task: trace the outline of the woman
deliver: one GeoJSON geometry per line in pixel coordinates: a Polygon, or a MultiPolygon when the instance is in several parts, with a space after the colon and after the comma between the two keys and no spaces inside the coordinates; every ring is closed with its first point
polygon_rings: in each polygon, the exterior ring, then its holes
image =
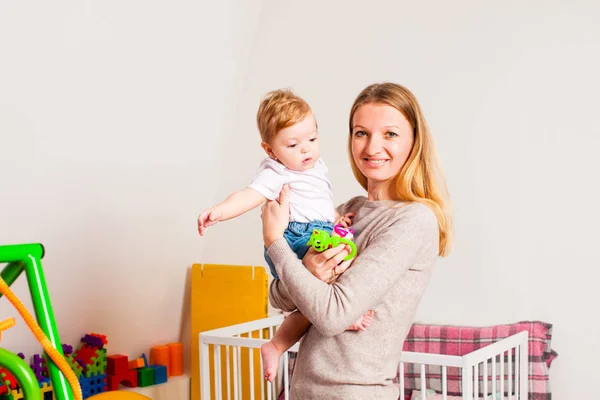
{"type": "Polygon", "coordinates": [[[431,136],[417,100],[408,89],[393,83],[370,85],[357,96],[350,113],[348,146],[351,166],[357,180],[367,191],[368,197],[356,197],[338,207],[338,213],[352,216],[358,255],[351,263],[341,261],[349,253],[344,245],[319,253],[311,250],[299,261],[282,236],[288,222],[287,188],[283,190],[278,200],[265,203],[262,214],[264,243],[280,278],[270,286],[270,302],[284,311],[300,310],[313,324],[302,341],[292,380],[292,396],[297,399],[398,399],[398,389],[393,384],[402,347],[437,258],[448,254],[451,238],[451,220],[444,181],[438,166],[431,136]],[[373,323],[364,331],[346,331],[346,327],[369,310],[374,310],[373,323]]]}

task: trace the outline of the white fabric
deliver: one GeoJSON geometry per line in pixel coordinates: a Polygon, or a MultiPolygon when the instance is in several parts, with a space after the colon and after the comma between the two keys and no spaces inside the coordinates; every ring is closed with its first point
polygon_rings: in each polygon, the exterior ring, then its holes
{"type": "Polygon", "coordinates": [[[306,171],[294,171],[287,168],[281,163],[270,158],[265,158],[261,163],[253,180],[249,187],[254,189],[270,200],[277,199],[284,184],[288,184],[290,188],[289,200],[290,204],[290,221],[303,222],[319,221],[334,222],[335,214],[331,185],[328,176],[328,170],[324,162],[319,158],[314,167],[306,171]]]}

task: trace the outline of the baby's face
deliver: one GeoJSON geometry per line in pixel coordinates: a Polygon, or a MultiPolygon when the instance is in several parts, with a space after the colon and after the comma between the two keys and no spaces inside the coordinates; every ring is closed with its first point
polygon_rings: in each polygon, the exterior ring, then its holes
{"type": "Polygon", "coordinates": [[[318,139],[318,132],[315,119],[312,113],[309,113],[302,121],[292,126],[280,130],[270,144],[272,151],[275,156],[283,165],[292,170],[299,171],[303,171],[311,169],[320,157],[320,149],[318,139]]]}

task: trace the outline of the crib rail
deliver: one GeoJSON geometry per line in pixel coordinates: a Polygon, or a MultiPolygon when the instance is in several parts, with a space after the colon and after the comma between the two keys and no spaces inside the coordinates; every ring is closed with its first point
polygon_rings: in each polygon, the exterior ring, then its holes
{"type": "MultiPolygon", "coordinates": [[[[400,394],[404,393],[406,385],[405,379],[406,375],[415,380],[415,385],[420,387],[421,393],[426,393],[427,388],[434,389],[442,394],[442,400],[447,400],[452,392],[459,391],[462,400],[487,399],[489,395],[496,400],[496,394],[501,393],[500,399],[506,400],[528,400],[528,332],[523,331],[462,356],[452,356],[426,353],[408,352],[403,352],[399,366],[399,382],[400,394]],[[449,375],[460,376],[460,387],[449,389],[448,384],[449,375]]],[[[455,397],[458,393],[452,393],[455,397]]]]}
{"type": "MultiPolygon", "coordinates": [[[[283,316],[276,316],[199,333],[200,349],[201,399],[219,400],[242,399],[259,399],[276,400],[283,387],[286,399],[290,399],[288,372],[288,351],[282,357],[276,381],[272,383],[262,379],[262,360],[260,356],[260,347],[273,336],[283,321],[283,316]]],[[[298,343],[288,350],[295,353],[298,349],[298,343]]]]}
{"type": "MultiPolygon", "coordinates": [[[[502,393],[501,399],[514,400],[527,400],[528,368],[528,332],[521,332],[463,356],[453,356],[425,353],[403,352],[399,366],[399,388],[402,395],[405,388],[405,371],[421,389],[423,399],[427,399],[426,392],[428,382],[432,388],[442,393],[442,399],[447,400],[456,388],[448,388],[448,377],[460,375],[460,395],[463,400],[486,399],[491,394],[502,393]]],[[[283,316],[276,316],[199,333],[200,358],[201,400],[259,399],[276,400],[282,391],[286,399],[291,399],[288,372],[288,354],[298,350],[298,343],[282,356],[276,381],[272,384],[262,378],[262,360],[260,356],[260,346],[270,339],[283,321],[283,316]]]]}

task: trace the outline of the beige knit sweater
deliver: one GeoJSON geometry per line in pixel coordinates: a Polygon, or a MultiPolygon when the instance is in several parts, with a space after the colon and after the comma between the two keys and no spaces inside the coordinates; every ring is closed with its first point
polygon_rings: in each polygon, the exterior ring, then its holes
{"type": "Polygon", "coordinates": [[[426,287],[438,256],[439,236],[437,220],[433,212],[424,204],[387,201],[369,201],[364,197],[356,197],[338,208],[339,213],[356,212],[353,225],[358,254],[352,265],[335,283],[330,285],[319,280],[306,269],[282,237],[267,249],[281,279],[272,281],[269,298],[273,306],[288,312],[298,308],[313,324],[301,342],[292,382],[292,397],[298,400],[333,399],[398,399],[399,394],[391,379],[395,377],[403,342],[412,323],[416,309],[426,287]],[[348,326],[369,310],[375,310],[374,323],[365,331],[345,331],[348,326]]]}

